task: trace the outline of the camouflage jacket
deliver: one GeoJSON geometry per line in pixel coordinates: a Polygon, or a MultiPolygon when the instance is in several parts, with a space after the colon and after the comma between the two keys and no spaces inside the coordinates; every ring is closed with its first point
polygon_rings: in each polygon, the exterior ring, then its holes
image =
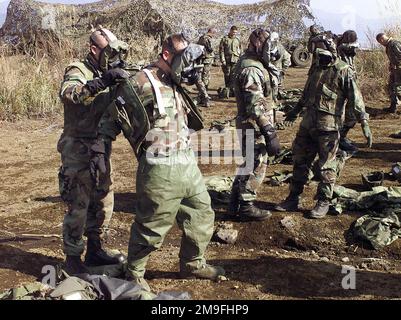
{"type": "Polygon", "coordinates": [[[271,61],[274,66],[280,71],[287,70],[291,65],[291,55],[279,41],[275,47],[277,48],[273,53],[271,61]]]}
{"type": "Polygon", "coordinates": [[[220,44],[219,48],[220,60],[222,64],[234,64],[238,62],[241,55],[241,43],[239,38],[238,37],[234,37],[232,38],[228,36],[224,36],[221,41],[220,44]]]}
{"type": "Polygon", "coordinates": [[[198,44],[204,46],[205,48],[205,52],[204,57],[202,62],[205,64],[212,64],[214,61],[214,51],[211,40],[212,40],[211,36],[207,34],[206,34],[202,36],[201,36],[198,41],[198,44]]]}
{"type": "Polygon", "coordinates": [[[136,72],[129,80],[117,86],[113,91],[113,95],[115,98],[115,113],[114,118],[119,120],[125,136],[129,141],[135,152],[138,158],[145,151],[156,156],[160,155],[167,156],[178,150],[186,150],[191,147],[190,132],[188,125],[188,114],[190,111],[186,100],[173,83],[169,75],[165,74],[161,69],[152,65],[145,68],[151,72],[162,96],[160,102],[156,96],[156,92],[147,74],[143,71],[136,72]]]}
{"type": "Polygon", "coordinates": [[[97,137],[98,133],[98,126],[102,116],[106,109],[112,100],[109,91],[106,90],[94,96],[91,95],[86,86],[87,82],[101,76],[100,72],[96,67],[90,55],[83,61],[70,64],[66,69],[63,82],[61,83],[60,96],[64,106],[64,135],[76,138],[87,138],[92,139],[97,137]]]}
{"type": "Polygon", "coordinates": [[[396,40],[390,40],[386,48],[386,52],[388,57],[390,61],[390,68],[393,69],[401,69],[401,42],[396,40]]]}
{"type": "Polygon", "coordinates": [[[306,113],[300,126],[308,128],[316,128],[321,131],[337,131],[341,129],[344,121],[346,106],[353,109],[356,116],[359,121],[368,120],[369,115],[365,112],[365,106],[362,95],[357,85],[354,72],[349,65],[337,58],[335,63],[326,68],[316,67],[308,78],[304,91],[303,96],[299,102],[301,106],[306,108],[306,113]]]}
{"type": "Polygon", "coordinates": [[[274,125],[274,104],[272,95],[270,75],[261,62],[252,53],[246,52],[241,58],[236,67],[235,72],[235,77],[234,81],[237,104],[238,112],[238,116],[240,120],[253,122],[259,127],[269,124],[274,125]]]}

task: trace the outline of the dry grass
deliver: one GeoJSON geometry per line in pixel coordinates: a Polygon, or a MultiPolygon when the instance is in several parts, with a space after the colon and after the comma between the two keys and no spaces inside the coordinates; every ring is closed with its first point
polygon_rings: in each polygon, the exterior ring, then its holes
{"type": "Polygon", "coordinates": [[[61,111],[61,104],[58,96],[60,85],[62,79],[65,66],[69,63],[74,60],[74,55],[78,55],[68,43],[61,44],[48,39],[36,39],[35,43],[26,44],[23,50],[5,46],[0,47],[0,73],[2,77],[0,84],[0,120],[9,120],[13,121],[24,117],[31,118],[37,118],[55,114],[61,111]]]}

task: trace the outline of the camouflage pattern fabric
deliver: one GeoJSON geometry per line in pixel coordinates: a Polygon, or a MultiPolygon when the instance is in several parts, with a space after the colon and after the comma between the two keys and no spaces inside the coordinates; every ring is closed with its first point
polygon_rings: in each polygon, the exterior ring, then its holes
{"type": "Polygon", "coordinates": [[[284,79],[286,70],[291,66],[291,55],[279,41],[276,45],[277,48],[277,52],[275,58],[274,56],[271,62],[277,68],[280,74],[278,81],[277,94],[277,98],[285,96],[284,91],[284,79]]]}
{"type": "Polygon", "coordinates": [[[317,67],[312,71],[308,78],[300,105],[306,107],[306,112],[301,123],[297,136],[293,144],[294,176],[290,189],[293,194],[301,195],[308,178],[315,156],[319,154],[318,169],[320,181],[316,197],[320,200],[330,200],[333,195],[333,188],[337,178],[337,168],[336,155],[338,150],[339,136],[339,131],[343,126],[346,102],[352,108],[360,121],[368,119],[361,93],[357,87],[352,69],[343,62],[338,60],[326,69],[317,67]]]}
{"type": "MultiPolygon", "coordinates": [[[[357,220],[354,229],[354,235],[358,238],[367,241],[372,245],[374,249],[379,250],[391,244],[401,236],[401,224],[397,215],[393,211],[387,210],[383,212],[366,215],[357,220]]],[[[398,210],[398,213],[401,213],[401,210],[398,210]]]]}
{"type": "Polygon", "coordinates": [[[73,64],[67,68],[61,88],[60,95],[64,105],[64,130],[56,148],[61,155],[62,164],[59,173],[59,184],[61,197],[68,207],[64,220],[63,229],[64,252],[68,255],[81,255],[84,250],[83,234],[96,238],[100,237],[108,227],[111,217],[114,203],[112,189],[112,172],[110,160],[111,148],[111,141],[106,141],[98,137],[98,128],[101,117],[112,100],[109,91],[104,91],[94,97],[90,95],[85,86],[86,82],[101,74],[95,69],[90,56],[83,62],[73,64]]]}
{"type": "Polygon", "coordinates": [[[290,191],[295,194],[302,194],[304,185],[309,181],[309,174],[312,169],[315,158],[318,154],[319,159],[317,162],[317,172],[320,180],[317,193],[318,200],[330,200],[333,195],[333,190],[337,177],[336,169],[337,165],[336,156],[338,149],[339,132],[325,132],[317,130],[314,128],[308,129],[301,127],[298,132],[295,140],[293,144],[293,180],[291,184],[290,191]]]}
{"type": "Polygon", "coordinates": [[[149,67],[159,87],[165,109],[166,114],[163,113],[156,103],[152,85],[144,72],[138,72],[134,77],[130,79],[131,84],[143,105],[149,118],[151,126],[149,131],[146,136],[143,148],[149,153],[156,155],[168,156],[179,150],[188,150],[190,147],[190,135],[187,116],[188,110],[185,102],[170,78],[159,69],[155,67],[149,67]]]}
{"type": "Polygon", "coordinates": [[[239,37],[232,37],[226,36],[221,39],[219,50],[219,54],[225,81],[225,87],[232,89],[234,84],[233,83],[234,79],[233,79],[235,67],[240,58],[242,49],[241,48],[241,43],[239,37]]]}
{"type": "Polygon", "coordinates": [[[233,187],[239,190],[239,198],[243,201],[252,201],[256,199],[257,194],[257,190],[263,182],[266,173],[268,158],[266,142],[260,131],[260,127],[268,125],[274,126],[274,104],[271,91],[269,74],[257,58],[250,53],[246,53],[238,63],[235,73],[235,91],[238,113],[236,123],[243,156],[245,160],[244,164],[239,168],[233,187]],[[247,150],[253,150],[253,155],[248,154],[247,150]]]}
{"type": "Polygon", "coordinates": [[[102,237],[107,230],[112,216],[114,201],[114,196],[112,190],[112,172],[110,159],[111,151],[111,143],[106,143],[100,139],[93,141],[63,136],[58,143],[58,150],[61,154],[62,164],[59,174],[59,184],[61,197],[68,207],[68,211],[64,218],[63,227],[64,254],[69,255],[81,255],[84,250],[83,234],[89,237],[102,237]]]}
{"type": "Polygon", "coordinates": [[[201,72],[201,79],[207,90],[210,82],[210,74],[213,62],[214,62],[215,55],[214,54],[214,50],[211,42],[212,38],[211,39],[210,35],[206,34],[199,39],[198,44],[203,45],[205,48],[205,54],[203,60],[202,58],[202,63],[204,66],[201,72]]]}
{"type": "Polygon", "coordinates": [[[390,73],[389,80],[388,89],[390,96],[391,104],[392,106],[396,106],[400,105],[401,101],[401,69],[396,69],[398,70],[391,70],[390,73]]]}
{"type": "Polygon", "coordinates": [[[389,68],[390,72],[388,88],[390,96],[391,104],[392,106],[396,106],[400,104],[401,96],[401,42],[396,40],[391,39],[386,47],[386,52],[389,59],[390,66],[389,68]]]}
{"type": "Polygon", "coordinates": [[[205,184],[211,198],[214,204],[222,204],[229,205],[231,192],[235,177],[215,176],[204,177],[205,184]]]}

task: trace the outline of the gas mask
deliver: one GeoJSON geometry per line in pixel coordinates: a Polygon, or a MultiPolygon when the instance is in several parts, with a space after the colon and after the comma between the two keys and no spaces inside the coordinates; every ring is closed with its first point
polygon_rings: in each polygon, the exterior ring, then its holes
{"type": "Polygon", "coordinates": [[[101,52],[99,60],[99,68],[104,72],[111,69],[118,67],[124,67],[128,51],[128,44],[124,42],[119,40],[115,40],[107,45],[101,52]]]}
{"type": "Polygon", "coordinates": [[[339,46],[339,52],[343,52],[344,53],[348,56],[352,56],[352,57],[356,56],[357,51],[360,47],[359,43],[357,42],[353,42],[355,43],[344,43],[339,46]]]}
{"type": "Polygon", "coordinates": [[[172,79],[177,85],[183,84],[184,83],[188,85],[194,85],[197,81],[199,77],[199,71],[203,66],[198,63],[199,59],[204,53],[204,47],[200,45],[190,43],[183,51],[174,53],[174,57],[172,62],[170,66],[172,79]]]}
{"type": "Polygon", "coordinates": [[[122,41],[118,40],[116,36],[112,32],[107,29],[103,28],[99,28],[96,32],[91,35],[91,40],[93,44],[97,45],[96,37],[96,33],[97,33],[106,39],[109,44],[101,50],[98,63],[100,70],[104,72],[111,69],[124,66],[128,51],[128,44],[122,41]]]}
{"type": "Polygon", "coordinates": [[[268,67],[271,61],[271,50],[270,33],[264,29],[258,28],[259,29],[254,30],[251,35],[249,40],[252,45],[253,45],[255,49],[255,53],[258,55],[260,60],[266,68],[268,67]]]}
{"type": "Polygon", "coordinates": [[[317,48],[315,52],[316,57],[318,62],[319,67],[325,68],[329,66],[335,61],[336,57],[328,50],[317,48]]]}

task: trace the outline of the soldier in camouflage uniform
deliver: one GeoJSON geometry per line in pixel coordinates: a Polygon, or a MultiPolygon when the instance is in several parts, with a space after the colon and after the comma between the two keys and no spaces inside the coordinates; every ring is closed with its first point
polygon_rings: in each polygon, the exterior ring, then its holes
{"type": "Polygon", "coordinates": [[[273,109],[274,105],[271,84],[271,77],[266,66],[270,64],[270,50],[269,33],[262,29],[257,29],[251,34],[248,49],[240,59],[236,67],[234,81],[238,112],[236,123],[242,150],[245,162],[241,167],[234,182],[231,194],[230,212],[235,214],[239,213],[241,218],[245,220],[263,220],[272,216],[269,211],[260,209],[254,206],[258,189],[263,182],[266,173],[268,157],[280,154],[280,143],[274,127],[274,116],[273,109]]]}
{"type": "Polygon", "coordinates": [[[241,55],[241,44],[240,40],[237,36],[238,32],[238,28],[236,26],[232,26],[228,35],[223,37],[220,43],[219,50],[220,59],[222,66],[223,74],[224,72],[225,88],[229,89],[231,97],[234,95],[233,75],[235,67],[241,55]]]}
{"type": "Polygon", "coordinates": [[[204,54],[202,60],[203,67],[200,71],[200,76],[196,84],[199,94],[200,106],[210,107],[211,103],[210,104],[211,98],[207,91],[208,91],[210,80],[210,74],[213,62],[214,62],[214,50],[212,44],[212,40],[216,33],[215,29],[210,28],[207,33],[200,37],[198,44],[204,46],[204,54]]]}
{"type": "Polygon", "coordinates": [[[283,45],[279,40],[279,35],[277,32],[273,32],[271,36],[272,47],[271,52],[271,62],[277,69],[280,75],[277,89],[274,94],[277,99],[285,99],[286,97],[284,90],[284,79],[286,70],[291,66],[291,54],[287,51],[283,45]]]}
{"type": "Polygon", "coordinates": [[[368,123],[368,115],[365,111],[365,107],[362,96],[356,83],[354,73],[350,66],[339,59],[330,51],[318,48],[315,53],[317,64],[307,81],[303,96],[298,105],[291,112],[287,114],[286,121],[293,122],[301,111],[306,108],[300,127],[293,145],[293,159],[294,163],[293,178],[290,188],[290,194],[284,202],[275,208],[279,211],[298,211],[300,197],[308,180],[308,175],[315,157],[319,155],[318,166],[320,181],[316,196],[318,201],[315,207],[309,214],[309,218],[322,218],[327,215],[333,194],[333,190],[337,177],[336,170],[337,166],[336,155],[338,150],[339,134],[343,124],[345,113],[345,106],[348,101],[362,125],[363,132],[368,142],[368,147],[372,146],[372,136],[368,123]]]}
{"type": "Polygon", "coordinates": [[[391,103],[390,108],[388,109],[390,113],[395,113],[400,103],[401,95],[401,42],[390,37],[385,34],[381,33],[377,35],[377,41],[382,45],[386,47],[386,53],[390,62],[389,67],[389,71],[390,73],[388,89],[389,90],[391,103]]]}
{"type": "Polygon", "coordinates": [[[197,116],[194,117],[194,105],[191,99],[181,86],[183,82],[192,85],[198,71],[194,68],[191,59],[195,60],[203,54],[203,47],[196,44],[191,44],[181,35],[172,35],[163,43],[162,52],[158,61],[132,76],[126,83],[118,86],[115,93],[116,112],[125,136],[133,148],[139,162],[136,181],[137,202],[135,221],[132,225],[128,251],[128,265],[127,278],[148,288],[144,278],[145,270],[150,254],[161,247],[166,235],[176,221],[183,232],[180,253],[180,271],[182,277],[196,277],[216,280],[219,275],[225,274],[223,269],[206,264],[204,253],[213,233],[214,223],[214,212],[211,207],[211,200],[206,188],[193,151],[191,147],[190,132],[189,127],[195,130],[201,129],[202,125],[197,116]]]}
{"type": "MultiPolygon", "coordinates": [[[[358,39],[356,31],[351,30],[347,30],[343,34],[338,41],[337,45],[337,49],[338,55],[342,61],[346,63],[351,67],[354,72],[356,79],[357,75],[356,72],[355,59],[357,51],[359,47],[358,39]]],[[[339,147],[343,150],[347,152],[356,153],[358,149],[347,137],[348,133],[351,129],[355,127],[357,120],[351,103],[348,103],[346,107],[345,114],[345,119],[342,130],[340,132],[340,138],[339,147]]]]}
{"type": "Polygon", "coordinates": [[[89,265],[103,265],[119,263],[118,259],[109,255],[102,249],[100,240],[103,228],[107,228],[110,221],[113,208],[113,195],[111,191],[111,168],[110,161],[111,145],[105,142],[103,138],[98,136],[98,126],[103,113],[112,100],[107,88],[115,83],[119,79],[129,76],[119,68],[109,69],[109,64],[119,57],[120,50],[126,50],[126,44],[120,41],[107,29],[101,28],[90,35],[90,52],[84,61],[69,65],[66,69],[60,92],[60,97],[64,105],[64,130],[56,147],[61,154],[62,165],[59,173],[60,193],[63,200],[68,206],[63,225],[63,235],[64,251],[66,258],[65,268],[68,273],[75,274],[88,272],[80,257],[84,251],[83,233],[88,237],[88,244],[85,262],[89,265]]]}

